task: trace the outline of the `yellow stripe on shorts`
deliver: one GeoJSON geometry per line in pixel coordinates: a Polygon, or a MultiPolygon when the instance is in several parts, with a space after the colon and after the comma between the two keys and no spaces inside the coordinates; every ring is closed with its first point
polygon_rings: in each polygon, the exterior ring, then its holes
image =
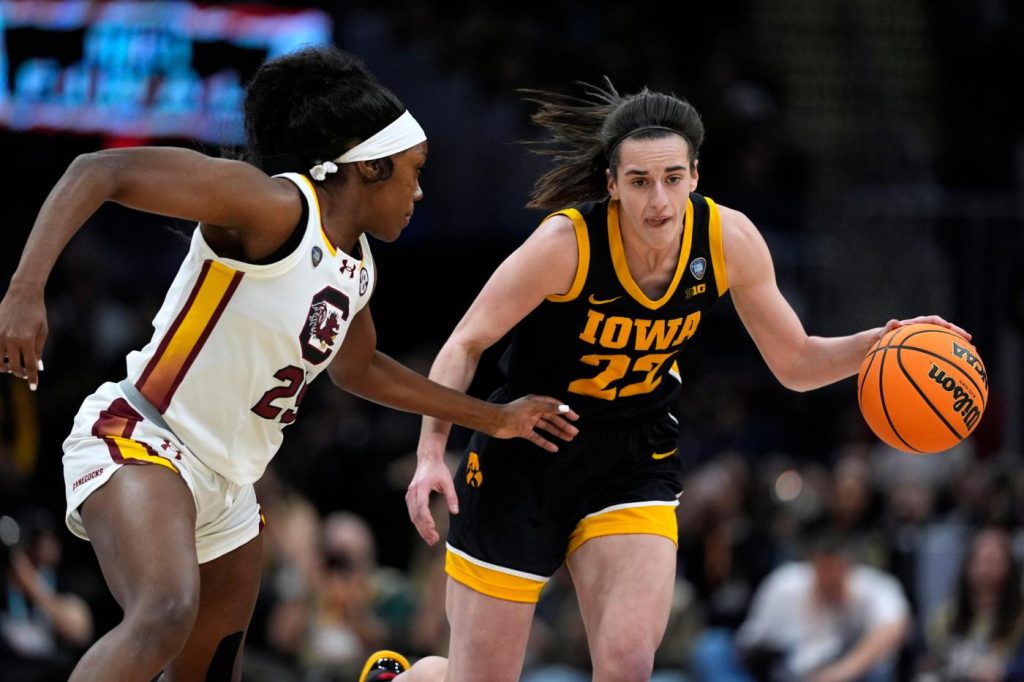
{"type": "Polygon", "coordinates": [[[175,473],[180,473],[177,467],[168,459],[150,454],[143,445],[136,441],[118,436],[105,436],[104,438],[113,443],[117,448],[122,458],[127,462],[134,460],[160,465],[170,469],[175,473]]]}
{"type": "Polygon", "coordinates": [[[613,509],[588,516],[581,520],[571,534],[567,553],[567,557],[571,556],[579,547],[589,540],[600,536],[632,534],[650,534],[666,537],[678,546],[678,528],[675,502],[653,505],[633,506],[613,509]]]}
{"type": "Polygon", "coordinates": [[[536,603],[542,589],[546,582],[534,580],[485,567],[475,563],[447,549],[445,563],[446,573],[453,579],[480,593],[497,598],[515,602],[536,603]]]}

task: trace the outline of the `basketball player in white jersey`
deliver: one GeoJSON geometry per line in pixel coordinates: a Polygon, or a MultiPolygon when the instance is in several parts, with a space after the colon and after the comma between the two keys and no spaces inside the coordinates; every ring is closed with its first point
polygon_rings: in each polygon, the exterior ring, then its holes
{"type": "Polygon", "coordinates": [[[37,385],[47,327],[42,291],[58,256],[77,230],[106,201],[198,222],[189,251],[154,321],[155,335],[142,350],[128,355],[126,379],[105,384],[85,400],[65,445],[66,521],[72,532],[91,541],[108,585],[124,611],[124,620],[84,654],[71,680],[176,680],[239,680],[241,649],[259,587],[262,520],[252,487],[282,442],[283,428],[294,421],[307,385],[325,369],[338,386],[375,402],[452,421],[505,438],[520,436],[552,451],[558,448],[533,428],[567,440],[574,436],[573,413],[552,399],[529,396],[505,405],[491,405],[431,382],[378,352],[368,303],[377,276],[365,232],[387,242],[399,237],[422,194],[418,179],[427,155],[426,136],[408,111],[351,56],[336,50],[309,49],[264,63],[248,88],[245,109],[251,163],[217,159],[179,148],[139,148],[99,152],[76,158],[45,201],[0,308],[0,368],[37,385]]]}

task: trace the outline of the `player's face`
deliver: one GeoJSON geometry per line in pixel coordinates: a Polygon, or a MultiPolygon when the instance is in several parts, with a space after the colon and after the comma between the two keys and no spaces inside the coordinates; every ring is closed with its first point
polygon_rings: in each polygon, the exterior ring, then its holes
{"type": "Polygon", "coordinates": [[[633,231],[652,246],[668,246],[676,242],[681,231],[689,194],[696,188],[698,177],[695,163],[691,161],[689,145],[680,135],[670,135],[662,138],[641,140],[626,139],[618,148],[619,162],[615,177],[608,171],[608,191],[611,198],[619,201],[619,214],[622,227],[633,231]]]}
{"type": "Polygon", "coordinates": [[[374,224],[366,230],[380,240],[389,242],[395,240],[409,223],[414,211],[414,204],[424,196],[419,182],[419,178],[427,157],[427,142],[423,142],[406,151],[392,157],[394,168],[392,176],[382,183],[374,199],[374,224]]]}

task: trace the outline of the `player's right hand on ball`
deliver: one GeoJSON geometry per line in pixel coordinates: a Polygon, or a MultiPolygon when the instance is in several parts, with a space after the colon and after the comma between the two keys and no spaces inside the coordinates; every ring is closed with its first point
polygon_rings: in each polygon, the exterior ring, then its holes
{"type": "Polygon", "coordinates": [[[579,415],[555,398],[528,395],[509,403],[501,406],[501,420],[497,428],[491,435],[500,438],[522,437],[551,452],[557,452],[559,447],[538,433],[537,428],[564,441],[571,441],[579,431],[569,420],[576,421],[579,415]]]}

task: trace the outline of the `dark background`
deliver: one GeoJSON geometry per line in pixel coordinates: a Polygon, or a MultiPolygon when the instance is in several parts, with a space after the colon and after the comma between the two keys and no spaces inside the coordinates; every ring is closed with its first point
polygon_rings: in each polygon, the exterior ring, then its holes
{"type": "MultiPolygon", "coordinates": [[[[335,43],[358,54],[413,112],[430,137],[430,158],[422,179],[425,195],[411,224],[397,244],[373,244],[381,278],[372,304],[381,349],[426,373],[434,354],[496,265],[529,234],[544,215],[524,208],[529,188],[545,165],[518,143],[538,136],[514,90],[521,87],[574,91],[574,81],[596,82],[605,75],[627,94],[645,86],[686,96],[702,114],[708,132],[700,162],[700,192],[748,214],[769,241],[781,288],[811,334],[838,335],[921,314],[939,314],[968,329],[990,372],[990,405],[976,433],[963,448],[970,462],[1000,462],[1015,471],[1022,445],[1024,296],[1024,103],[1018,75],[1024,64],[1024,6],[1010,0],[861,0],[854,2],[724,0],[667,6],[554,1],[540,14],[515,4],[497,10],[476,3],[362,2],[319,6],[334,19],[335,43]]],[[[149,324],[187,246],[188,225],[107,205],[94,217],[61,258],[47,291],[51,330],[43,379],[30,412],[0,411],[8,438],[3,454],[12,473],[2,497],[7,510],[38,504],[63,516],[60,444],[82,399],[102,381],[123,377],[123,355],[149,339],[149,324]],[[28,447],[31,462],[11,465],[28,447]]],[[[793,467],[830,464],[853,446],[904,459],[879,447],[857,412],[853,379],[804,396],[786,391],[771,377],[727,301],[715,309],[683,356],[682,449],[688,471],[696,471],[727,452],[752,463],[782,456],[793,467]]],[[[395,468],[414,450],[419,419],[378,409],[340,395],[325,381],[313,387],[272,468],[282,480],[302,491],[322,514],[342,507],[365,515],[377,534],[381,562],[404,569],[416,541],[401,500],[410,469],[395,468]]],[[[0,247],[0,290],[6,286],[38,208],[65,168],[79,153],[142,141],[50,131],[0,132],[4,225],[0,247]]],[[[500,347],[487,352],[471,391],[483,396],[499,381],[495,364],[500,347]]],[[[64,534],[66,553],[73,566],[92,567],[89,546],[64,534]]],[[[218,144],[181,139],[154,139],[147,143],[188,145],[218,154],[218,144]]],[[[98,607],[99,626],[117,622],[109,603],[98,607]]],[[[0,378],[5,394],[14,394],[13,380],[0,378]]],[[[196,52],[197,61],[226,55],[196,52]]]]}

